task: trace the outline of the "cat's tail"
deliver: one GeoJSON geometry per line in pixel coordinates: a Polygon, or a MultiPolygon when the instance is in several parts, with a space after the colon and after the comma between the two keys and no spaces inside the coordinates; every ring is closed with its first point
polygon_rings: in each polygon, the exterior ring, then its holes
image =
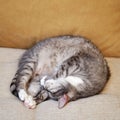
{"type": "Polygon", "coordinates": [[[17,97],[18,97],[17,84],[17,79],[15,78],[13,78],[12,83],[10,85],[10,89],[11,93],[17,97]]]}
{"type": "Polygon", "coordinates": [[[111,74],[110,68],[106,59],[105,60],[104,62],[105,70],[107,72],[106,75],[106,79],[108,82],[109,78],[110,80],[111,74]]]}

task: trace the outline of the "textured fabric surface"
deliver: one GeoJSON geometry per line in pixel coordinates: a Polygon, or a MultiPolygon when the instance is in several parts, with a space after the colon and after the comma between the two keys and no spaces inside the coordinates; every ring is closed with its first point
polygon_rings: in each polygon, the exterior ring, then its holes
{"type": "Polygon", "coordinates": [[[62,109],[58,109],[57,105],[57,101],[49,100],[39,104],[35,110],[30,110],[24,107],[22,103],[15,97],[10,93],[9,88],[10,83],[16,71],[18,61],[24,50],[16,49],[14,49],[0,48],[0,120],[51,120],[100,120],[120,120],[120,82],[119,78],[120,72],[120,58],[107,58],[111,71],[111,77],[102,93],[98,95],[91,97],[80,99],[76,101],[68,103],[68,105],[62,109]]]}
{"type": "Polygon", "coordinates": [[[64,108],[59,110],[57,107],[57,102],[52,101],[48,101],[43,103],[37,107],[36,116],[36,120],[70,120],[119,120],[120,118],[120,96],[119,98],[115,96],[111,95],[98,95],[96,96],[87,98],[76,101],[70,103],[65,107],[64,108]],[[46,105],[48,107],[45,109],[46,105]]]}
{"type": "Polygon", "coordinates": [[[13,99],[8,97],[2,97],[1,95],[0,100],[0,120],[35,120],[35,116],[34,111],[27,109],[24,107],[23,107],[21,103],[16,100],[13,99]]]}
{"type": "Polygon", "coordinates": [[[120,4],[120,0],[85,0],[18,0],[20,1],[14,0],[9,0],[11,1],[4,0],[0,0],[0,46],[3,46],[19,48],[27,48],[31,46],[36,42],[44,38],[53,37],[51,36],[68,35],[79,35],[84,36],[92,40],[103,52],[106,56],[120,56],[120,4]]]}

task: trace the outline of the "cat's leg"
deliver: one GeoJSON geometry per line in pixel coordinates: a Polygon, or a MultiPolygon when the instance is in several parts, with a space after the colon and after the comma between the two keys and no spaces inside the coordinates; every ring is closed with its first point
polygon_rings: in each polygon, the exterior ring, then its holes
{"type": "Polygon", "coordinates": [[[78,96],[79,87],[77,90],[78,85],[82,84],[80,85],[82,85],[84,84],[83,80],[77,77],[72,76],[68,76],[65,78],[60,78],[56,80],[50,79],[45,82],[44,87],[48,90],[50,98],[57,100],[58,100],[59,103],[58,106],[60,108],[64,107],[68,102],[76,99],[80,96],[78,96]]]}
{"type": "Polygon", "coordinates": [[[51,94],[49,94],[51,98],[55,99],[64,93],[67,92],[65,88],[67,87],[64,85],[64,84],[68,84],[64,82],[64,83],[63,82],[63,80],[59,80],[49,79],[45,81],[44,86],[44,88],[51,94]]]}
{"type": "Polygon", "coordinates": [[[68,92],[70,96],[71,94],[69,91],[70,86],[69,83],[64,80],[64,78],[62,78],[58,80],[50,79],[46,81],[45,80],[44,88],[47,89],[47,90],[49,94],[49,96],[51,99],[58,100],[58,108],[62,108],[63,107],[70,101],[70,97],[68,96],[68,92]]]}
{"type": "Polygon", "coordinates": [[[27,87],[29,82],[33,75],[34,67],[35,63],[33,62],[28,62],[24,64],[25,65],[20,66],[14,78],[13,79],[12,84],[11,82],[10,88],[11,92],[16,96],[22,101],[23,101],[26,106],[30,108],[34,108],[36,105],[35,101],[34,101],[32,96],[27,93],[27,87]]]}
{"type": "MultiPolygon", "coordinates": [[[[44,101],[48,98],[48,92],[44,89],[42,84],[41,83],[41,79],[40,78],[42,77],[35,77],[30,83],[29,87],[28,88],[28,92],[32,97],[33,95],[34,101],[35,99],[36,104],[38,104],[44,101]]],[[[43,76],[42,81],[44,78],[43,76]]]]}
{"type": "Polygon", "coordinates": [[[72,57],[63,62],[57,69],[57,71],[54,77],[52,77],[56,80],[49,80],[45,82],[45,87],[49,92],[50,90],[50,94],[53,98],[56,97],[57,97],[60,102],[64,100],[64,101],[60,107],[64,106],[68,101],[74,100],[78,98],[79,97],[79,93],[77,92],[81,91],[81,88],[84,88],[84,82],[82,78],[81,79],[80,74],[84,74],[81,72],[82,66],[83,65],[79,64],[84,62],[83,60],[78,57],[80,56],[72,56],[72,57]],[[59,99],[58,97],[59,95],[59,99]]]}

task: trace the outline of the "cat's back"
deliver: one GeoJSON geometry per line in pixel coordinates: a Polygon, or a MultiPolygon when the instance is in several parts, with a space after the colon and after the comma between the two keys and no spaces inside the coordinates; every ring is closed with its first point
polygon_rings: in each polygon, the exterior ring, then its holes
{"type": "Polygon", "coordinates": [[[86,38],[78,36],[61,36],[57,37],[54,37],[46,39],[43,40],[39,42],[27,51],[24,56],[28,55],[33,56],[38,56],[41,58],[39,59],[44,58],[52,58],[52,56],[56,57],[55,56],[59,59],[60,58],[64,60],[76,54],[76,53],[80,53],[80,52],[89,54],[90,55],[96,57],[94,56],[98,57],[102,57],[102,55],[98,48],[89,40],[86,39],[86,38]]]}
{"type": "Polygon", "coordinates": [[[67,56],[69,57],[73,55],[74,55],[79,52],[86,53],[93,56],[102,56],[102,55],[99,49],[89,40],[83,37],[77,36],[58,36],[60,37],[55,37],[43,40],[44,41],[39,42],[36,46],[39,46],[41,54],[43,51],[45,55],[46,52],[46,54],[50,54],[54,53],[55,56],[55,53],[58,57],[60,54],[61,58],[63,55],[63,57],[67,56]]]}
{"type": "Polygon", "coordinates": [[[77,46],[81,44],[87,43],[88,41],[88,40],[82,37],[78,36],[57,36],[59,37],[55,37],[49,38],[39,42],[38,44],[44,46],[49,47],[47,46],[57,48],[62,47],[66,46],[64,47],[70,47],[77,46]]]}

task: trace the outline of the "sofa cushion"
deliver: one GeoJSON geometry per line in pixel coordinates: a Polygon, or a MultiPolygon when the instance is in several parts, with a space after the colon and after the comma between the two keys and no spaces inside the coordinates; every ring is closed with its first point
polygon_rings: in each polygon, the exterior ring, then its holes
{"type": "Polygon", "coordinates": [[[70,120],[119,120],[120,116],[120,97],[119,97],[112,95],[104,95],[100,94],[102,95],[98,95],[91,97],[72,102],[67,105],[62,109],[58,109],[57,106],[57,102],[53,101],[47,101],[39,105],[38,106],[36,110],[36,120],[70,120]]]}
{"type": "Polygon", "coordinates": [[[93,1],[85,0],[52,0],[48,1],[44,0],[21,0],[19,1],[14,0],[10,1],[2,1],[0,4],[0,46],[3,46],[19,48],[28,48],[38,41],[52,36],[65,35],[79,35],[84,36],[90,39],[103,51],[104,55],[109,56],[120,56],[120,4],[120,0],[106,0],[108,1],[100,0],[91,0],[93,1]]]}
{"type": "MultiPolygon", "coordinates": [[[[16,99],[14,99],[11,97],[12,98],[6,97],[1,96],[0,99],[0,120],[35,120],[35,112],[34,110],[26,109],[26,108],[22,106],[21,102],[20,102],[16,99]]],[[[5,94],[5,91],[4,92],[5,94]]]]}
{"type": "Polygon", "coordinates": [[[120,59],[118,58],[107,58],[107,60],[109,64],[111,72],[111,77],[102,93],[98,95],[91,97],[80,99],[76,101],[68,103],[63,109],[58,109],[57,101],[49,100],[42,103],[38,105],[36,109],[32,110],[30,110],[24,107],[22,103],[14,96],[10,93],[9,86],[14,75],[16,71],[18,62],[21,56],[25,50],[17,49],[4,48],[0,48],[0,78],[1,76],[0,85],[0,120],[16,120],[14,119],[21,120],[64,120],[62,119],[76,120],[119,120],[120,116],[120,86],[119,88],[120,82],[119,78],[120,64],[120,59]]]}

